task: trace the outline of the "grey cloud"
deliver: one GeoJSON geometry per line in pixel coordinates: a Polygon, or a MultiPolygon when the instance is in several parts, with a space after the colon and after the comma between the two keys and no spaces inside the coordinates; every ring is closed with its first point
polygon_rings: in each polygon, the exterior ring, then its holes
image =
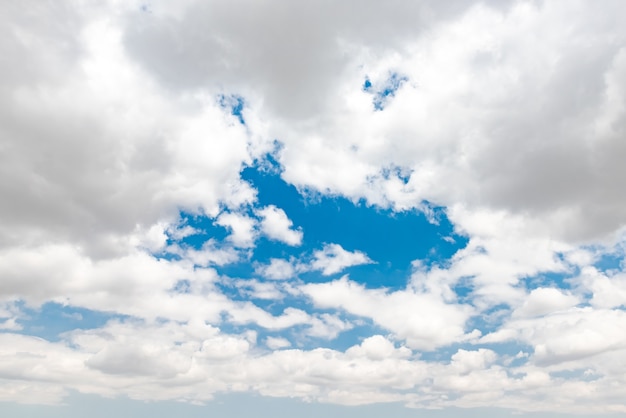
{"type": "Polygon", "coordinates": [[[29,85],[44,81],[57,81],[64,78],[74,60],[83,53],[82,49],[77,37],[82,27],[82,20],[80,9],[75,7],[69,2],[41,2],[28,0],[21,2],[6,1],[0,5],[0,12],[2,23],[0,30],[1,69],[0,88],[12,88],[16,85],[29,85]]]}
{"type": "MultiPolygon", "coordinates": [[[[429,1],[415,2],[399,0],[388,2],[361,1],[335,2],[327,1],[296,3],[289,1],[253,1],[241,0],[232,2],[193,2],[180,17],[160,16],[137,12],[126,21],[125,42],[132,55],[149,70],[174,89],[212,88],[219,87],[259,95],[275,117],[298,118],[316,117],[328,103],[348,67],[362,65],[354,60],[362,48],[374,54],[391,49],[402,50],[407,41],[431,26],[433,22],[448,19],[465,11],[472,4],[461,1],[443,2],[429,1]]],[[[508,2],[495,2],[507,6],[508,2]]]]}
{"type": "Polygon", "coordinates": [[[0,46],[4,63],[0,68],[0,193],[3,197],[0,206],[0,247],[58,242],[72,242],[82,246],[94,257],[125,252],[129,234],[162,220],[175,218],[179,208],[209,213],[230,196],[237,201],[253,198],[253,193],[239,178],[240,166],[249,158],[248,137],[242,127],[230,126],[229,116],[210,100],[185,100],[176,95],[167,97],[142,73],[130,65],[116,41],[114,10],[91,3],[56,3],[28,2],[19,6],[14,1],[2,4],[3,34],[0,46]],[[205,122],[204,132],[197,127],[205,122]]]}

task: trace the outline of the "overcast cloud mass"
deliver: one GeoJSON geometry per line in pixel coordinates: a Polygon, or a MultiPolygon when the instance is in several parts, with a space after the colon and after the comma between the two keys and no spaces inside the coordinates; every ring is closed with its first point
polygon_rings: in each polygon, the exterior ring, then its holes
{"type": "Polygon", "coordinates": [[[290,409],[291,401],[348,406],[340,416],[362,416],[367,404],[379,411],[439,410],[467,418],[484,407],[523,413],[607,415],[626,412],[626,192],[626,47],[625,2],[618,0],[421,1],[155,0],[115,0],[15,1],[0,1],[0,404],[25,412],[31,403],[53,407],[81,394],[113,403],[121,399],[210,405],[222,396],[254,395],[290,409]]]}

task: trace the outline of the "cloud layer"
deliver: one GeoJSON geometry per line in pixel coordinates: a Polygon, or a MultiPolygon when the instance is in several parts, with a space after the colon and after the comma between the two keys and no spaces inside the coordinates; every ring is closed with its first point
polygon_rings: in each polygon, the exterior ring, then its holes
{"type": "MultiPolygon", "coordinates": [[[[626,411],[624,230],[626,203],[623,191],[626,115],[626,34],[623,2],[532,1],[317,2],[302,4],[286,1],[71,1],[0,4],[0,92],[0,401],[59,403],[69,391],[152,400],[210,401],[216,393],[251,391],[265,395],[353,405],[377,402],[398,402],[420,408],[495,406],[520,410],[602,413],[626,411]],[[252,167],[296,187],[307,206],[326,198],[347,199],[384,216],[420,211],[435,225],[443,215],[466,241],[449,259],[414,260],[400,289],[372,284],[366,274],[387,268],[361,248],[329,240],[312,245],[283,195],[261,205],[259,190],[241,173],[252,167]],[[72,328],[43,339],[27,324],[50,305],[99,313],[106,317],[102,324],[72,328]]],[[[383,238],[390,249],[417,244],[418,234],[411,243],[383,238]]]]}

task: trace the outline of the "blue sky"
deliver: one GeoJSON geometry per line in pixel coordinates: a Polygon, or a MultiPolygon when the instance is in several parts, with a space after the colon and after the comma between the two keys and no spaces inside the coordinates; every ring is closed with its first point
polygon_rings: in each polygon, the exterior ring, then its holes
{"type": "Polygon", "coordinates": [[[40,417],[97,415],[136,416],[339,416],[458,417],[523,415],[531,417],[615,416],[626,412],[626,312],[624,158],[626,32],[620,20],[624,3],[502,1],[460,2],[290,2],[142,1],[3,4],[0,82],[0,405],[2,415],[40,417]]]}

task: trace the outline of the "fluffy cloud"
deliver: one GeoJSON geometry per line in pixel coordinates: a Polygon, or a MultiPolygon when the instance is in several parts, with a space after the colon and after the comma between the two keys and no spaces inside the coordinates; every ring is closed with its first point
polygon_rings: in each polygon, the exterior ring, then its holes
{"type": "Polygon", "coordinates": [[[233,213],[223,213],[217,218],[216,223],[229,229],[232,233],[228,236],[228,240],[232,242],[234,246],[242,248],[253,247],[257,233],[255,228],[256,224],[254,219],[244,215],[233,213]]]}
{"type": "Polygon", "coordinates": [[[281,259],[271,258],[269,264],[257,266],[256,273],[266,278],[274,280],[282,280],[292,278],[295,274],[296,270],[293,264],[286,260],[281,259]]]}
{"type": "Polygon", "coordinates": [[[486,401],[502,407],[513,405],[521,410],[534,411],[550,408],[556,398],[565,410],[592,413],[608,408],[620,412],[623,383],[623,373],[591,381],[581,380],[567,381],[531,366],[513,368],[511,376],[506,373],[498,356],[491,349],[457,350],[448,361],[428,362],[415,358],[410,350],[379,335],[372,336],[342,352],[323,348],[309,350],[285,349],[285,341],[278,338],[267,338],[267,343],[284,349],[272,352],[254,352],[257,337],[253,334],[227,335],[216,328],[197,321],[186,323],[164,322],[112,321],[99,330],[77,330],[65,336],[65,342],[52,343],[25,335],[0,334],[0,374],[31,383],[26,386],[14,385],[11,399],[29,400],[24,394],[27,389],[44,396],[39,402],[57,403],[68,389],[111,396],[123,393],[135,399],[151,400],[182,399],[197,402],[209,401],[216,393],[226,390],[244,391],[249,390],[272,396],[287,396],[351,405],[378,402],[406,402],[418,407],[443,407],[455,404],[468,407],[480,405],[486,401]],[[603,408],[592,402],[595,398],[585,387],[602,392],[603,408]],[[455,393],[455,401],[447,399],[446,393],[455,393]],[[240,379],[241,375],[247,375],[245,382],[240,379]],[[12,350],[20,351],[16,358],[12,350]]]}
{"type": "Polygon", "coordinates": [[[407,290],[387,293],[384,289],[368,289],[344,277],[336,281],[318,284],[307,284],[302,287],[302,291],[313,300],[316,305],[325,308],[338,308],[355,315],[369,318],[380,326],[394,333],[396,337],[406,341],[410,347],[422,350],[433,350],[444,345],[477,337],[476,332],[465,334],[465,325],[472,313],[472,307],[465,305],[446,303],[435,295],[407,290]]]}
{"type": "Polygon", "coordinates": [[[575,306],[580,302],[578,298],[572,295],[569,295],[555,288],[538,288],[532,290],[521,307],[513,312],[513,316],[540,316],[567,309],[575,306]]]}
{"type": "Polygon", "coordinates": [[[0,400],[55,404],[70,390],[151,400],[208,401],[215,392],[240,391],[340,403],[401,402],[417,407],[482,406],[585,412],[624,411],[626,281],[623,262],[602,269],[604,254],[623,259],[626,198],[623,192],[626,114],[626,33],[621,2],[431,1],[293,3],[289,1],[92,2],[71,0],[66,2],[3,2],[0,6],[0,50],[5,62],[0,73],[0,400]],[[261,160],[272,151],[282,178],[306,196],[341,196],[361,204],[398,211],[440,206],[468,244],[449,260],[431,263],[416,261],[405,289],[367,288],[358,277],[324,281],[351,266],[375,263],[363,251],[349,251],[335,243],[294,253],[306,240],[281,207],[261,201],[252,183],[242,180],[242,169],[261,160]],[[56,343],[28,335],[24,313],[51,302],[127,318],[92,329],[70,331],[56,343]],[[181,211],[230,231],[224,243],[212,235],[196,246],[190,238],[205,232],[181,222],[181,211]],[[246,265],[261,235],[287,245],[251,267],[246,265]],[[366,329],[364,338],[342,352],[323,345],[355,326],[366,329]],[[524,350],[518,357],[499,354],[502,342],[524,350]],[[257,278],[237,278],[254,268],[257,278]],[[217,272],[227,265],[235,278],[217,272]],[[318,282],[306,282],[303,276],[316,274],[318,282]]]}
{"type": "Polygon", "coordinates": [[[258,211],[258,215],[262,218],[260,228],[262,233],[264,233],[270,239],[281,241],[289,245],[296,246],[300,245],[302,242],[303,235],[302,231],[291,229],[293,224],[284,211],[276,206],[270,205],[258,211]]]}
{"type": "Polygon", "coordinates": [[[325,244],[322,250],[318,250],[313,253],[314,258],[309,267],[310,269],[317,270],[321,270],[323,275],[330,275],[341,272],[345,268],[353,266],[372,263],[372,261],[363,253],[359,251],[350,252],[345,250],[338,244],[325,244]]]}
{"type": "Polygon", "coordinates": [[[355,57],[355,66],[345,66],[351,77],[346,77],[319,124],[310,129],[293,128],[278,136],[287,143],[280,158],[285,168],[284,177],[295,184],[331,191],[398,208],[417,207],[423,199],[447,206],[462,202],[472,208],[493,208],[524,215],[551,236],[574,240],[604,237],[625,222],[619,182],[621,166],[613,156],[624,153],[618,139],[624,116],[622,75],[625,68],[622,48],[625,32],[613,18],[621,6],[616,2],[607,3],[606,8],[587,10],[583,3],[556,3],[544,4],[521,2],[504,11],[476,5],[460,18],[430,29],[427,36],[403,39],[402,47],[379,55],[372,53],[355,57]],[[373,112],[371,95],[359,89],[366,76],[385,78],[397,72],[408,78],[382,112],[373,112]],[[402,180],[390,167],[401,167],[407,178],[402,180]],[[597,19],[587,19],[591,12],[597,19]]]}

